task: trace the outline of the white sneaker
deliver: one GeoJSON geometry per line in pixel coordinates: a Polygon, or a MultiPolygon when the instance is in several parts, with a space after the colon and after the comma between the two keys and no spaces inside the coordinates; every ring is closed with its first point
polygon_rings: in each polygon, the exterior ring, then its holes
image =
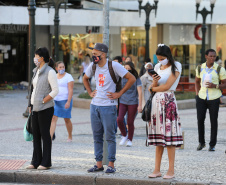
{"type": "Polygon", "coordinates": [[[119,144],[120,145],[124,145],[128,137],[129,136],[124,137],[123,135],[122,138],[119,144]]]}
{"type": "Polygon", "coordinates": [[[131,147],[132,145],[132,141],[128,140],[126,145],[127,147],[131,147]]]}

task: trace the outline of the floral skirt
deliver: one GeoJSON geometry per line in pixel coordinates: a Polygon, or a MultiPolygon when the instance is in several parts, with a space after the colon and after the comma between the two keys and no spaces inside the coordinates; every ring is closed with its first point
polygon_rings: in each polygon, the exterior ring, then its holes
{"type": "Polygon", "coordinates": [[[173,91],[167,91],[165,92],[157,92],[154,96],[152,100],[152,102],[151,121],[149,122],[148,133],[148,145],[163,146],[171,146],[171,145],[179,147],[183,144],[183,139],[182,135],[180,119],[178,113],[177,105],[175,96],[173,91]]]}

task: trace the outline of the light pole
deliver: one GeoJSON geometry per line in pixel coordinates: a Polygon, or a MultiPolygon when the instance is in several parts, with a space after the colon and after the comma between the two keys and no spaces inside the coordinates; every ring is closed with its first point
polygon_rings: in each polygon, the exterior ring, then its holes
{"type": "Polygon", "coordinates": [[[141,15],[141,10],[143,9],[145,11],[146,15],[145,27],[146,33],[146,44],[145,59],[150,58],[149,55],[149,35],[150,23],[149,18],[150,14],[153,9],[155,10],[155,15],[156,17],[157,9],[158,0],[154,0],[154,4],[152,6],[148,1],[145,6],[140,5],[142,4],[142,0],[138,0],[139,6],[139,15],[141,15]]]}
{"type": "Polygon", "coordinates": [[[209,13],[211,16],[211,21],[212,19],[213,11],[215,2],[217,1],[215,0],[210,0],[210,3],[211,11],[208,11],[205,7],[201,10],[199,10],[199,7],[202,0],[196,0],[196,21],[197,19],[198,14],[201,14],[203,19],[202,28],[202,42],[201,57],[201,61],[202,63],[206,61],[205,56],[205,40],[207,27],[206,24],[206,18],[209,13]]]}
{"type": "Polygon", "coordinates": [[[59,11],[61,4],[65,3],[65,13],[66,11],[66,6],[68,2],[68,0],[47,0],[48,7],[48,11],[51,5],[55,8],[54,26],[55,41],[54,48],[54,57],[55,61],[58,61],[59,59],[59,49],[58,45],[59,41],[59,21],[60,23],[59,15],[59,11]]]}
{"type": "MultiPolygon", "coordinates": [[[[29,0],[28,3],[29,21],[29,55],[28,53],[29,57],[28,72],[28,77],[29,85],[31,82],[33,72],[32,74],[32,72],[35,66],[33,60],[36,46],[35,29],[35,17],[36,5],[35,0],[29,0]]],[[[25,112],[24,111],[23,116],[28,117],[29,114],[28,107],[25,112]]]]}

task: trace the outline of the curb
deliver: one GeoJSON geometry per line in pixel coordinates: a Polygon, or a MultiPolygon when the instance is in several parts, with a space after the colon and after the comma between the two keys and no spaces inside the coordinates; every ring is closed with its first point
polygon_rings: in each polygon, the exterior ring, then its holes
{"type": "Polygon", "coordinates": [[[154,179],[147,179],[133,178],[115,177],[111,176],[107,177],[100,174],[86,175],[68,175],[52,173],[50,174],[46,174],[34,172],[29,173],[25,172],[15,171],[10,172],[0,171],[0,182],[28,183],[49,184],[65,184],[70,185],[68,184],[79,185],[133,185],[167,185],[216,185],[216,183],[206,183],[186,182],[182,182],[174,180],[154,179]]]}

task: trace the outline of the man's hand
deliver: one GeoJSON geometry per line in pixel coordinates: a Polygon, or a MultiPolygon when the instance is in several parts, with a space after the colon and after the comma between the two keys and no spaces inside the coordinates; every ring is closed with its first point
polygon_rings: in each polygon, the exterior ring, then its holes
{"type": "Polygon", "coordinates": [[[92,91],[94,92],[89,93],[90,97],[94,98],[96,96],[97,90],[92,91]]]}
{"type": "Polygon", "coordinates": [[[208,88],[216,88],[216,84],[215,84],[208,82],[206,84],[207,89],[208,88]]]}
{"type": "Polygon", "coordinates": [[[65,107],[65,109],[68,109],[70,106],[70,102],[66,102],[65,107]]]}
{"type": "Polygon", "coordinates": [[[111,100],[120,98],[122,94],[119,92],[111,93],[113,92],[106,92],[108,93],[107,96],[110,100],[111,98],[111,100]]]}

